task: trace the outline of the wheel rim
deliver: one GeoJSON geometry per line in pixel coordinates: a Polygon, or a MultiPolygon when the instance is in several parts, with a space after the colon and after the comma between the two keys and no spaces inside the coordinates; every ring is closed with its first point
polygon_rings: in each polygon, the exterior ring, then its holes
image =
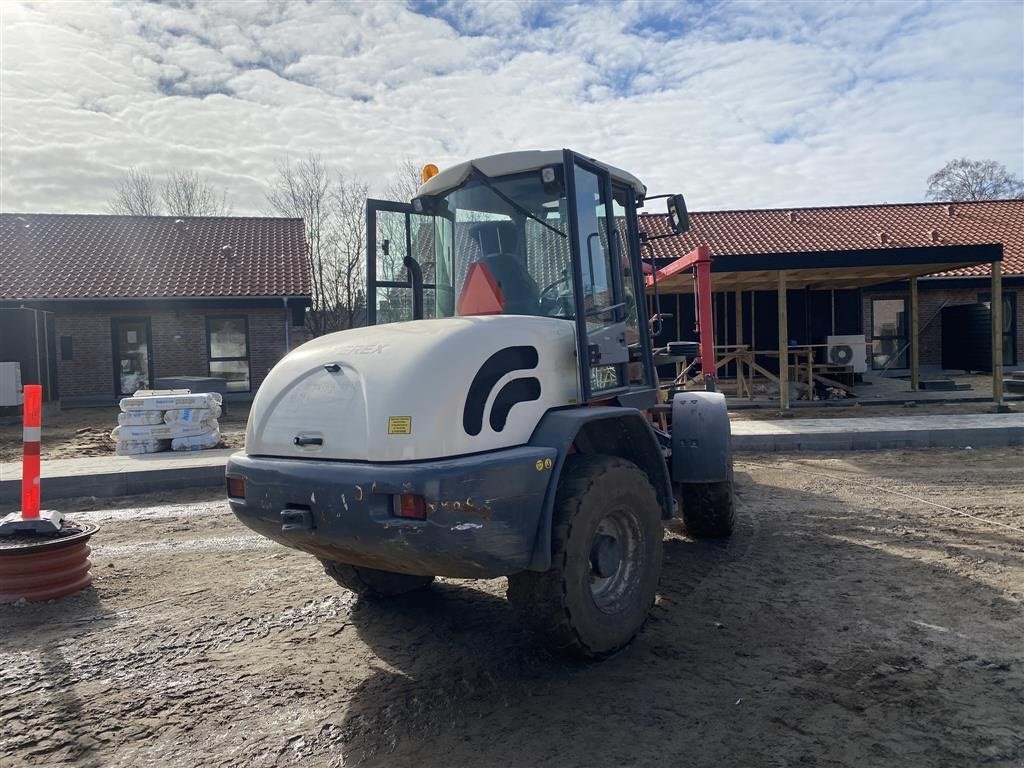
{"type": "Polygon", "coordinates": [[[631,602],[631,598],[640,580],[642,571],[643,532],[635,516],[625,509],[617,509],[606,514],[598,523],[591,542],[589,578],[592,597],[597,608],[608,615],[622,612],[631,602]]]}

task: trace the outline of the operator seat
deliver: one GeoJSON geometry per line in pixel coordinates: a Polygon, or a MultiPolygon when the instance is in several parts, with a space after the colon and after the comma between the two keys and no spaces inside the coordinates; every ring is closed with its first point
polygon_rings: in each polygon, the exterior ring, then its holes
{"type": "Polygon", "coordinates": [[[530,274],[518,253],[518,234],[515,224],[510,221],[494,221],[473,224],[469,228],[470,240],[479,246],[480,254],[470,263],[480,263],[486,267],[497,284],[505,301],[503,314],[535,315],[539,313],[539,287],[530,274]]]}

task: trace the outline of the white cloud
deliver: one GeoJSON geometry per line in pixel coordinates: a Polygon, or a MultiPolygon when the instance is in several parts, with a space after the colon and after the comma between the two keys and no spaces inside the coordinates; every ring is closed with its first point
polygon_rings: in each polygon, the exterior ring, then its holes
{"type": "Polygon", "coordinates": [[[61,2],[0,4],[0,208],[21,211],[102,211],[115,179],[131,164],[159,173],[173,167],[195,168],[231,191],[236,214],[259,212],[264,184],[281,156],[319,150],[332,165],[367,178],[378,192],[402,156],[443,164],[507,149],[569,146],[634,171],[655,191],[684,190],[694,209],[920,200],[927,175],[956,155],[995,159],[1024,175],[1024,9],[1018,3],[696,4],[633,1],[616,5],[490,2],[402,4],[263,3],[254,1],[172,6],[145,3],[118,5],[61,2]]]}

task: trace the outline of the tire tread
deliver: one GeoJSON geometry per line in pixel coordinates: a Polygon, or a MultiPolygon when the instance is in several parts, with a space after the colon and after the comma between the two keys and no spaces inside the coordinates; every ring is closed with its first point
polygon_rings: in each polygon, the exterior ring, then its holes
{"type": "Polygon", "coordinates": [[[574,623],[566,589],[567,583],[562,575],[568,565],[566,543],[571,538],[574,521],[578,520],[583,500],[596,483],[605,475],[614,472],[628,473],[634,477],[624,481],[647,491],[654,509],[659,508],[656,494],[646,474],[633,463],[621,458],[603,455],[572,456],[567,462],[556,496],[552,527],[552,567],[544,572],[526,571],[509,576],[508,598],[535,632],[540,635],[555,649],[592,659],[604,657],[620,649],[601,650],[592,648],[574,623]]]}

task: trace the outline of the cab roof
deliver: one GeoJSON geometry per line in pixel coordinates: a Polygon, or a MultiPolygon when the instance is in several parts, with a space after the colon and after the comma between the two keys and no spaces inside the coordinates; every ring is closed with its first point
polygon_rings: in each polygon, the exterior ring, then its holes
{"type": "MultiPolygon", "coordinates": [[[[442,194],[459,186],[468,178],[474,167],[488,177],[498,177],[538,170],[546,166],[561,165],[563,161],[563,150],[528,150],[503,153],[465,161],[444,169],[422,185],[417,192],[417,197],[426,195],[431,196],[442,194]]],[[[580,156],[608,171],[612,179],[627,184],[633,188],[638,200],[642,201],[646,194],[647,188],[636,176],[623,170],[580,154],[580,156]]]]}

